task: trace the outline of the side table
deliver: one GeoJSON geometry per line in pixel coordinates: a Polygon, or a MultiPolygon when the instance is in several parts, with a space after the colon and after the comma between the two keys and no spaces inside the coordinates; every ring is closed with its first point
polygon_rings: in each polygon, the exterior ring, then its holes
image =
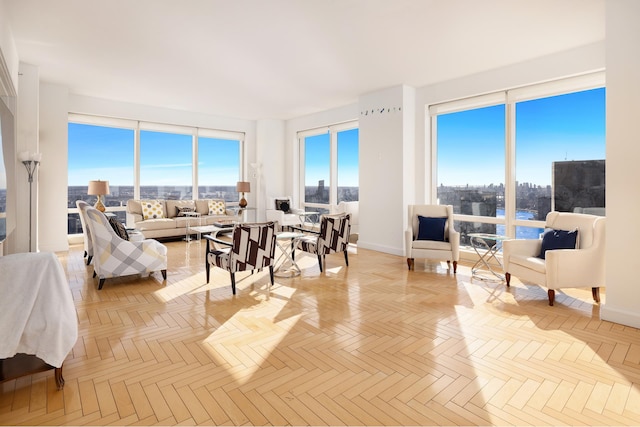
{"type": "Polygon", "coordinates": [[[509,238],[505,236],[487,233],[469,233],[470,241],[471,245],[479,258],[471,269],[472,273],[472,277],[482,280],[492,281],[497,280],[504,281],[504,275],[494,270],[490,263],[492,259],[499,265],[502,271],[502,264],[495,254],[502,248],[502,242],[509,238]]]}
{"type": "Polygon", "coordinates": [[[279,277],[293,277],[301,274],[301,270],[295,261],[293,254],[298,242],[305,234],[298,232],[281,232],[276,235],[276,243],[281,252],[280,256],[277,259],[274,264],[275,265],[274,274],[279,277]],[[286,265],[290,265],[289,269],[285,269],[286,265]]]}
{"type": "Polygon", "coordinates": [[[189,211],[191,212],[183,212],[183,214],[186,218],[186,226],[185,241],[189,242],[193,239],[191,239],[191,233],[192,221],[195,217],[198,221],[198,222],[197,226],[201,226],[201,215],[199,212],[193,211],[189,211]]]}

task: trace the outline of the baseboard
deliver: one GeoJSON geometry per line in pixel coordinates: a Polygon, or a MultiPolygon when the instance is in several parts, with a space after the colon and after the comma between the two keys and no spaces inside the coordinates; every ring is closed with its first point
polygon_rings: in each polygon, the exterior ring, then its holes
{"type": "Polygon", "coordinates": [[[602,320],[604,320],[624,325],[640,329],[640,317],[637,312],[633,312],[614,308],[610,307],[608,304],[604,304],[600,309],[600,316],[602,320]]]}
{"type": "Polygon", "coordinates": [[[368,249],[393,255],[402,256],[404,255],[404,251],[402,248],[398,248],[382,245],[376,244],[372,244],[364,241],[360,238],[358,241],[358,248],[368,249]]]}

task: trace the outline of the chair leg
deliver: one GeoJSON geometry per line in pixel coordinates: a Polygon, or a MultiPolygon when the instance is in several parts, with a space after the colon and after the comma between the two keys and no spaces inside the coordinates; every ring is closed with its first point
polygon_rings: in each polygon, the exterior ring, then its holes
{"type": "Polygon", "coordinates": [[[205,261],[206,280],[207,285],[208,284],[210,280],[210,265],[208,261],[205,261]]]}
{"type": "Polygon", "coordinates": [[[507,272],[505,274],[506,286],[509,287],[510,287],[510,284],[511,274],[507,272]]]}
{"type": "Polygon", "coordinates": [[[270,282],[272,288],[274,285],[274,269],[273,265],[270,265],[269,268],[270,278],[270,282]]]}
{"type": "Polygon", "coordinates": [[[162,270],[161,269],[161,273],[164,280],[168,279],[167,278],[167,274],[166,269],[162,270]]]}
{"type": "Polygon", "coordinates": [[[548,291],[549,305],[552,306],[553,306],[555,296],[555,292],[553,289],[549,289],[548,291]]]}
{"type": "Polygon", "coordinates": [[[457,261],[453,261],[453,269],[454,275],[457,271],[457,266],[458,262],[457,261]]]}
{"type": "Polygon", "coordinates": [[[87,261],[86,263],[88,266],[91,262],[93,257],[94,256],[90,255],[87,257],[87,261]]]}
{"type": "Polygon", "coordinates": [[[95,278],[97,275],[96,271],[94,269],[93,276],[91,277],[95,278]]]}
{"type": "Polygon", "coordinates": [[[105,278],[101,278],[100,277],[99,282],[98,290],[101,290],[104,284],[105,280],[105,278]]]}
{"type": "Polygon", "coordinates": [[[414,258],[407,258],[408,269],[410,270],[414,269],[414,258]]]}
{"type": "Polygon", "coordinates": [[[231,275],[231,279],[232,291],[233,295],[236,295],[236,288],[235,277],[235,273],[231,272],[230,275],[231,275]]]}
{"type": "Polygon", "coordinates": [[[348,253],[346,249],[344,252],[345,262],[347,267],[349,266],[348,259],[348,253]]]}
{"type": "Polygon", "coordinates": [[[592,293],[594,301],[599,303],[600,301],[599,287],[593,287],[592,289],[592,293]]]}
{"type": "Polygon", "coordinates": [[[318,254],[318,261],[321,274],[323,271],[322,259],[322,255],[318,254]]]}

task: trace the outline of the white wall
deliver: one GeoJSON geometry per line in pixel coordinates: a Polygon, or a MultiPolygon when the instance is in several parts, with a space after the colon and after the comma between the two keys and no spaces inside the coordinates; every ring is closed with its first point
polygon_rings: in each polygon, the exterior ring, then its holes
{"type": "Polygon", "coordinates": [[[291,188],[286,184],[288,176],[285,172],[287,168],[285,144],[285,122],[281,120],[259,120],[256,127],[257,131],[255,158],[260,167],[254,169],[249,165],[248,177],[255,192],[253,206],[257,209],[255,218],[259,221],[266,220],[265,211],[267,198],[275,196],[293,196],[292,192],[286,192],[286,188],[291,188]]]}
{"type": "MultiPolygon", "coordinates": [[[[33,153],[39,152],[39,72],[38,67],[30,64],[20,63],[19,68],[20,72],[18,90],[17,124],[17,154],[26,151],[33,153]]],[[[21,163],[17,169],[17,179],[16,183],[17,197],[16,203],[18,216],[16,226],[16,252],[22,252],[37,251],[38,245],[38,225],[37,221],[38,203],[37,196],[38,192],[39,172],[37,168],[33,175],[33,184],[29,185],[27,171],[21,163]],[[30,188],[31,190],[31,201],[29,200],[30,188]],[[31,239],[31,248],[29,248],[30,241],[31,239]]]]}
{"type": "Polygon", "coordinates": [[[68,128],[67,124],[68,114],[68,90],[65,86],[42,83],[40,87],[39,148],[42,155],[42,161],[39,168],[38,215],[38,241],[40,250],[55,252],[68,250],[68,242],[67,238],[68,226],[67,204],[68,170],[68,128]]]}
{"type": "Polygon", "coordinates": [[[608,0],[606,8],[606,54],[607,74],[606,171],[607,240],[606,303],[600,312],[603,319],[640,328],[640,298],[636,265],[639,252],[632,247],[640,240],[640,227],[636,225],[640,204],[640,193],[635,189],[640,177],[638,162],[640,155],[640,130],[638,126],[638,100],[640,96],[640,52],[637,45],[640,40],[640,26],[637,21],[640,16],[640,2],[633,0],[608,0]]]}
{"type": "MultiPolygon", "coordinates": [[[[3,87],[4,91],[13,94],[17,93],[16,89],[18,85],[19,63],[19,59],[14,40],[8,20],[8,15],[7,11],[6,0],[0,0],[0,67],[4,68],[3,73],[9,76],[10,83],[8,82],[0,81],[0,85],[12,85],[13,89],[11,90],[7,87],[3,87]]],[[[4,96],[3,91],[0,89],[0,94],[4,96]]]]}
{"type": "Polygon", "coordinates": [[[406,86],[398,86],[360,96],[359,140],[360,172],[359,193],[359,231],[358,246],[365,248],[398,255],[404,254],[404,230],[406,226],[406,210],[409,202],[413,202],[414,174],[413,152],[414,148],[415,110],[414,89],[406,86]]]}

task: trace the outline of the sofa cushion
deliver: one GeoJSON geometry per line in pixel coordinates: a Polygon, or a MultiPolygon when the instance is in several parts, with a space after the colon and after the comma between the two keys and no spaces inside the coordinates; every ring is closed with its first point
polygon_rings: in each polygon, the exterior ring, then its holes
{"type": "Polygon", "coordinates": [[[530,269],[542,274],[545,274],[546,268],[545,261],[536,256],[516,255],[512,254],[509,259],[510,264],[514,264],[522,266],[530,269]]]}
{"type": "Polygon", "coordinates": [[[165,218],[173,218],[177,216],[180,216],[179,213],[180,212],[178,208],[189,208],[195,211],[195,204],[193,200],[166,200],[166,207],[165,218]]]}
{"type": "Polygon", "coordinates": [[[412,248],[415,249],[443,250],[451,250],[451,245],[449,242],[430,240],[414,240],[412,243],[412,248]]]}
{"type": "Polygon", "coordinates": [[[575,249],[577,245],[578,228],[570,231],[550,229],[544,232],[542,240],[541,251],[538,257],[544,260],[545,258],[546,251],[560,249],[575,249]]]}
{"type": "Polygon", "coordinates": [[[148,219],[154,219],[165,218],[164,207],[164,203],[159,200],[141,200],[142,211],[143,219],[147,220],[148,219]]]}
{"type": "Polygon", "coordinates": [[[137,223],[137,227],[140,231],[151,230],[156,230],[173,229],[177,227],[176,219],[160,218],[161,219],[151,219],[147,220],[137,223]]]}
{"type": "Polygon", "coordinates": [[[215,200],[209,200],[208,205],[208,215],[224,215],[226,212],[226,206],[224,200],[219,200],[213,199],[215,200]]]}
{"type": "Polygon", "coordinates": [[[448,218],[446,217],[425,217],[418,215],[419,226],[418,231],[417,240],[422,240],[445,241],[445,225],[448,218]]]}

